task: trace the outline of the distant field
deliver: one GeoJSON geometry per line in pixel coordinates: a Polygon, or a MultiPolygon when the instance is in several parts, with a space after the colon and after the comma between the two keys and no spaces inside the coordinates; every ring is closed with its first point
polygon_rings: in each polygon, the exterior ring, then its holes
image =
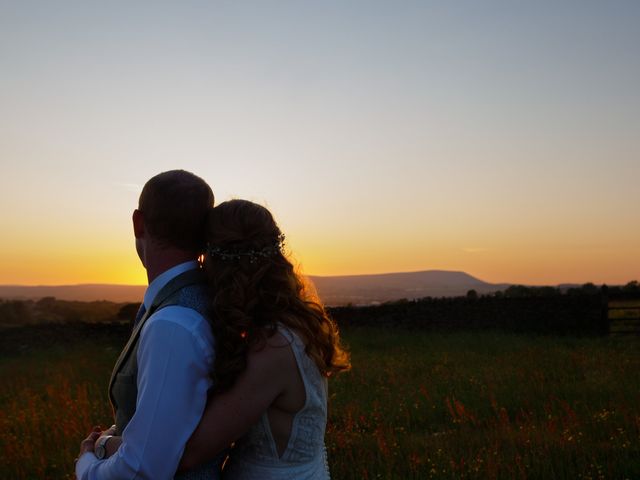
{"type": "Polygon", "coordinates": [[[640,333],[640,300],[619,300],[610,302],[608,316],[610,323],[609,329],[611,333],[630,332],[640,333]]]}
{"type": "MultiPolygon", "coordinates": [[[[499,478],[640,479],[640,339],[636,337],[572,338],[520,336],[502,334],[422,333],[367,328],[343,332],[352,352],[354,369],[330,381],[330,422],[326,439],[333,479],[499,478]]],[[[0,429],[0,479],[38,478],[71,478],[73,460],[80,440],[94,423],[111,424],[105,383],[123,340],[123,328],[84,330],[73,327],[58,327],[52,332],[45,328],[15,330],[0,342],[0,429]]]]}
{"type": "Polygon", "coordinates": [[[613,309],[609,313],[609,318],[618,318],[622,316],[636,316],[640,315],[640,300],[618,300],[609,302],[609,308],[613,309]]]}

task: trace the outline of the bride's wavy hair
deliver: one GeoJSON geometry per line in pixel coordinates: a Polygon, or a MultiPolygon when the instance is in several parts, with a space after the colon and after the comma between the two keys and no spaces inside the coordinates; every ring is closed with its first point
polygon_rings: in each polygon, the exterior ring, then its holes
{"type": "Polygon", "coordinates": [[[208,249],[204,259],[204,267],[208,277],[211,296],[211,317],[217,345],[214,372],[216,390],[223,391],[231,387],[239,375],[246,369],[248,350],[263,347],[268,338],[276,334],[278,322],[295,331],[306,345],[306,352],[325,376],[350,369],[349,355],[341,346],[338,329],[316,296],[314,291],[295,270],[283,251],[282,234],[270,212],[266,208],[245,200],[230,200],[210,210],[207,226],[208,249]]]}

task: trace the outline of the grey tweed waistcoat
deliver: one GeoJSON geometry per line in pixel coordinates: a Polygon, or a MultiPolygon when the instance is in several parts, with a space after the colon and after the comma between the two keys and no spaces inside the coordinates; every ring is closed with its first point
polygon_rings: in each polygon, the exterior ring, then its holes
{"type": "MultiPolygon", "coordinates": [[[[113,408],[116,427],[116,434],[120,436],[135,413],[137,396],[137,376],[138,372],[137,353],[141,331],[148,318],[155,312],[167,306],[182,306],[195,310],[206,318],[208,304],[207,300],[206,279],[202,271],[194,269],[182,273],[167,283],[156,296],[152,303],[134,329],[128,341],[115,364],[109,383],[109,397],[113,408]]],[[[206,478],[212,478],[212,468],[215,472],[216,467],[211,464],[197,470],[208,476],[200,475],[195,471],[186,473],[178,477],[187,479],[206,478]]]]}

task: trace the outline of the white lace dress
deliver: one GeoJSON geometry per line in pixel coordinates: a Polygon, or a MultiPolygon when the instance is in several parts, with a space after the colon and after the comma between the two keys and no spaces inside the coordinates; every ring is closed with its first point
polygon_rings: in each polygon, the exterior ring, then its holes
{"type": "Polygon", "coordinates": [[[295,415],[288,444],[282,456],[278,455],[277,448],[271,432],[269,420],[266,411],[261,417],[259,421],[237,442],[223,471],[222,480],[279,480],[292,479],[325,480],[330,479],[324,442],[327,414],[327,379],[321,375],[314,361],[306,355],[304,344],[297,335],[281,325],[278,331],[290,341],[306,391],[306,399],[304,407],[295,415]]]}

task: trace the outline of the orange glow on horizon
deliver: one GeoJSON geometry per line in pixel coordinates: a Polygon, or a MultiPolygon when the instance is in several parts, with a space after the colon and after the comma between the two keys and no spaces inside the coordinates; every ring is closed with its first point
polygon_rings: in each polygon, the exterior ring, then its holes
{"type": "Polygon", "coordinates": [[[144,182],[160,172],[178,168],[192,171],[210,184],[218,203],[230,198],[244,198],[268,206],[281,226],[296,264],[308,275],[347,275],[432,270],[462,271],[487,282],[545,285],[587,282],[617,284],[640,278],[640,224],[637,220],[637,184],[640,177],[640,109],[636,108],[640,64],[635,60],[640,37],[637,2],[625,2],[613,9],[605,2],[590,2],[575,16],[572,8],[552,5],[514,7],[497,16],[493,8],[461,8],[450,1],[435,9],[413,1],[404,6],[306,3],[304,8],[246,9],[237,2],[206,2],[192,10],[178,4],[151,12],[141,8],[127,16],[106,2],[83,8],[46,8],[46,16],[27,2],[12,2],[0,35],[12,54],[0,56],[3,78],[0,147],[3,169],[0,178],[0,284],[61,285],[84,283],[147,284],[133,245],[131,218],[144,182]]]}
{"type": "MultiPolygon", "coordinates": [[[[444,270],[463,271],[483,281],[493,283],[517,283],[537,285],[552,285],[562,283],[593,283],[623,284],[640,277],[639,251],[631,243],[615,250],[598,247],[588,249],[536,246],[533,241],[523,250],[504,241],[479,243],[483,247],[464,247],[462,243],[453,245],[436,238],[429,242],[407,238],[403,245],[393,246],[390,239],[385,239],[380,235],[373,241],[366,235],[355,235],[338,245],[332,244],[330,239],[315,235],[300,235],[290,234],[289,239],[290,258],[301,274],[324,276],[373,274],[428,270],[444,270]]],[[[67,235],[51,242],[49,250],[34,247],[37,242],[29,241],[0,245],[0,284],[27,285],[63,285],[92,283],[142,285],[147,284],[146,273],[137,256],[128,229],[98,241],[72,242],[73,236],[67,235]]]]}

